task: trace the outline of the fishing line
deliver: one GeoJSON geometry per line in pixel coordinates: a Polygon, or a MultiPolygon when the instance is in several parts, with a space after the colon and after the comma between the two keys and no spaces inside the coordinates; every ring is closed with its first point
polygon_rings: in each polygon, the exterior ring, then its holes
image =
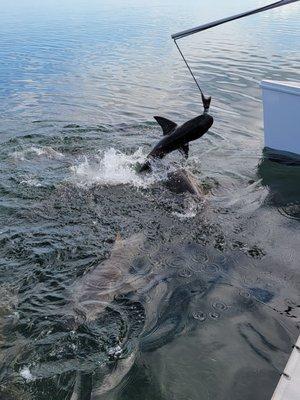
{"type": "Polygon", "coordinates": [[[195,76],[192,71],[192,70],[182,52],[176,40],[176,38],[174,38],[174,42],[184,62],[187,67],[201,94],[202,104],[204,108],[204,113],[208,112],[210,106],[211,98],[212,97],[205,97],[201,88],[195,76]]]}
{"type": "Polygon", "coordinates": [[[179,52],[187,67],[190,73],[198,88],[201,94],[202,97],[203,95],[203,93],[201,88],[197,80],[192,71],[192,70],[183,54],[175,38],[174,41],[174,42],[179,52]]]}

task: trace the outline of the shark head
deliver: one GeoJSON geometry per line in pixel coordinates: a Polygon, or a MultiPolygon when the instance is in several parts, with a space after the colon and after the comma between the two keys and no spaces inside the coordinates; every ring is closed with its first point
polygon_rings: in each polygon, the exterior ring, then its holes
{"type": "Polygon", "coordinates": [[[129,293],[137,288],[143,282],[138,280],[130,273],[130,269],[134,260],[142,249],[145,238],[144,233],[139,233],[123,240],[118,233],[109,257],[109,258],[88,272],[76,281],[71,288],[72,294],[72,299],[73,307],[77,313],[80,319],[91,321],[96,319],[100,314],[104,312],[107,307],[110,307],[116,297],[125,293],[129,293]]]}

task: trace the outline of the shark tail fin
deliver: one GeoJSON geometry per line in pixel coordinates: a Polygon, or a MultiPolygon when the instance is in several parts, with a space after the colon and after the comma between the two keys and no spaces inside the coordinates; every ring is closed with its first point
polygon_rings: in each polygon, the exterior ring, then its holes
{"type": "Polygon", "coordinates": [[[163,131],[163,135],[168,135],[173,131],[176,129],[177,125],[176,123],[166,118],[158,116],[154,116],[154,118],[161,127],[163,131]]]}
{"type": "Polygon", "coordinates": [[[187,160],[188,157],[189,155],[189,144],[187,143],[183,145],[179,148],[179,150],[187,160]]]}

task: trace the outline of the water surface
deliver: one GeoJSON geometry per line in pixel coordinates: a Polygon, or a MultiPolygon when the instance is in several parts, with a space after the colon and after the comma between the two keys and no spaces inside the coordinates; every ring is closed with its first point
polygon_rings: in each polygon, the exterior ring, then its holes
{"type": "Polygon", "coordinates": [[[299,80],[300,50],[299,5],[295,4],[239,21],[184,39],[180,43],[206,93],[213,96],[211,112],[216,120],[210,132],[191,146],[191,154],[187,163],[175,153],[150,176],[141,177],[134,170],[135,163],[142,160],[162,133],[151,116],[162,115],[181,123],[202,111],[200,97],[170,38],[172,33],[262,4],[257,0],[242,4],[232,0],[196,1],[98,1],[16,0],[9,3],[0,0],[0,81],[1,141],[0,156],[1,286],[0,330],[1,349],[0,390],[3,399],[71,399],[77,370],[83,373],[82,392],[89,393],[91,384],[98,386],[113,373],[116,363],[108,354],[121,340],[124,359],[134,354],[134,364],[126,378],[113,390],[95,397],[101,399],[197,400],[218,399],[269,400],[299,332],[299,194],[300,166],[275,163],[263,154],[262,106],[259,85],[261,78],[299,80]],[[76,313],[72,307],[72,284],[110,258],[117,234],[126,240],[137,234],[142,235],[141,245],[129,272],[132,276],[157,277],[156,284],[115,299],[114,304],[94,321],[74,324],[76,313]],[[202,200],[172,192],[162,184],[168,170],[184,167],[196,176],[205,193],[202,200]]]}

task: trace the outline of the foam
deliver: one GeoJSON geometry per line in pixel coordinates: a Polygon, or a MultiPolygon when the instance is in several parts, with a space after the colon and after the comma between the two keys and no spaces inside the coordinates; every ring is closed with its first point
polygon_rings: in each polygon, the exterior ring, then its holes
{"type": "Polygon", "coordinates": [[[10,156],[16,160],[23,161],[29,159],[43,157],[45,157],[51,159],[60,159],[64,157],[64,155],[50,147],[40,147],[32,146],[30,147],[20,151],[13,152],[10,156]]]}
{"type": "Polygon", "coordinates": [[[34,376],[31,373],[28,367],[24,367],[20,372],[21,377],[25,379],[26,382],[29,382],[35,380],[34,376]]]}
{"type": "Polygon", "coordinates": [[[150,174],[141,174],[137,172],[137,164],[145,161],[146,156],[140,148],[135,152],[131,154],[127,154],[113,148],[106,149],[107,150],[100,152],[98,156],[91,158],[85,157],[84,160],[71,167],[72,176],[72,180],[76,185],[88,187],[96,184],[106,186],[112,186],[128,184],[137,187],[145,188],[156,182],[166,178],[168,170],[162,162],[153,164],[153,172],[150,174]]]}

